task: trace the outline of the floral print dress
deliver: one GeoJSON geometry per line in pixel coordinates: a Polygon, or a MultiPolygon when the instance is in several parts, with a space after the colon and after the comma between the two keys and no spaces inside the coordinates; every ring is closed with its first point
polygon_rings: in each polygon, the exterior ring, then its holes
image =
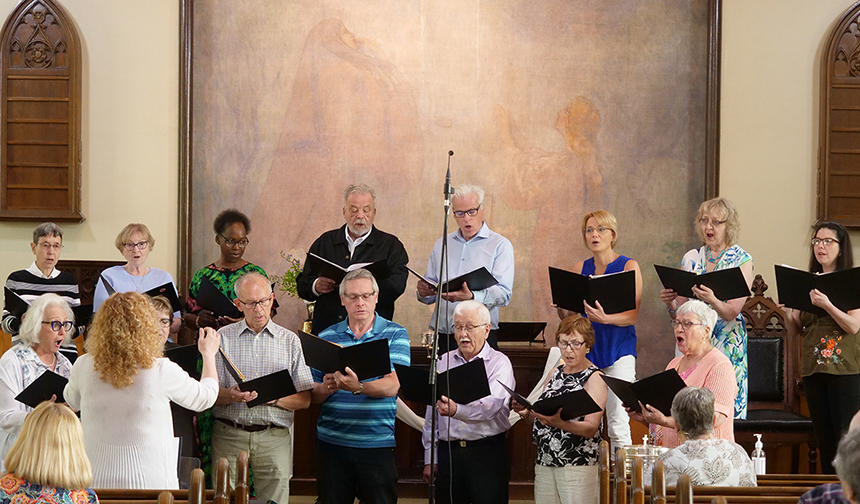
{"type": "MultiPolygon", "coordinates": [[[[747,414],[748,380],[747,353],[747,338],[746,325],[743,315],[739,313],[734,320],[728,321],[718,318],[712,336],[712,344],[723,352],[730,360],[735,372],[738,388],[738,393],[735,400],[734,419],[746,419],[747,414]]],[[[714,271],[738,267],[752,260],[751,256],[736,244],[727,248],[715,264],[714,271]]],[[[682,269],[699,274],[707,273],[708,252],[707,246],[687,251],[682,260],[682,269]]]]}
{"type": "Polygon", "coordinates": [[[98,498],[92,489],[69,490],[48,485],[42,485],[30,483],[12,473],[6,473],[0,480],[0,504],[98,504],[98,498]]]}

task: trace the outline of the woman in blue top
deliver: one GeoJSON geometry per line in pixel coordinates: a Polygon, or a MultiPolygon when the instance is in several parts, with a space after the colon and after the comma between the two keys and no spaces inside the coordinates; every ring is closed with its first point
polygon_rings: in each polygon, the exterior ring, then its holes
{"type": "MultiPolygon", "coordinates": [[[[598,301],[592,306],[584,304],[585,314],[592,323],[595,333],[595,343],[588,358],[607,375],[628,381],[635,381],[636,337],[634,325],[638,318],[642,287],[642,277],[638,262],[613,251],[617,240],[617,221],[612,214],[603,209],[584,215],[582,222],[583,238],[593,257],[575,264],[572,272],[588,276],[630,271],[635,271],[636,296],[636,308],[620,313],[606,314],[598,301]]],[[[608,433],[613,449],[632,443],[628,416],[620,400],[611,392],[607,395],[606,408],[608,433]]],[[[573,313],[559,308],[559,315],[562,320],[573,313]]]]}

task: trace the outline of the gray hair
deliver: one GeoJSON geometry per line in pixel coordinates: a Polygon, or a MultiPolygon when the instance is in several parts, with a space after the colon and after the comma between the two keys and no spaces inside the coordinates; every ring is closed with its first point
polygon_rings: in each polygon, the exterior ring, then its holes
{"type": "Polygon", "coordinates": [[[379,291],[379,286],[373,274],[368,269],[360,268],[355,270],[348,272],[340,283],[338,291],[341,298],[345,295],[346,283],[349,281],[361,279],[368,279],[372,280],[373,292],[376,295],[379,291]]]}
{"type": "Polygon", "coordinates": [[[485,193],[484,189],[481,186],[473,184],[462,184],[455,186],[453,197],[459,198],[468,196],[470,194],[475,194],[478,199],[478,205],[480,206],[483,204],[485,193]]]}
{"type": "Polygon", "coordinates": [[[33,243],[38,244],[39,238],[51,236],[52,237],[59,237],[62,241],[63,235],[63,230],[53,222],[44,222],[36,227],[33,232],[33,243]]]}
{"type": "Polygon", "coordinates": [[[677,310],[676,315],[680,315],[691,314],[697,317],[708,329],[707,331],[709,335],[713,333],[718,317],[717,313],[707,304],[700,300],[689,300],[680,306],[677,310]]]}
{"type": "Polygon", "coordinates": [[[351,184],[344,189],[343,196],[343,201],[344,207],[346,206],[348,197],[353,194],[370,194],[372,198],[374,209],[376,206],[376,195],[375,190],[368,185],[363,183],[358,183],[356,184],[351,184]]]}
{"type": "Polygon", "coordinates": [[[680,431],[686,433],[688,439],[695,439],[714,432],[714,413],[715,397],[709,389],[696,387],[686,387],[677,393],[672,402],[671,409],[671,415],[676,421],[680,431]]]}
{"type": "Polygon", "coordinates": [[[272,287],[267,277],[257,272],[252,271],[243,274],[236,280],[233,287],[234,293],[238,299],[241,287],[247,283],[253,281],[259,281],[265,284],[270,295],[272,292],[272,287]]]}
{"type": "Polygon", "coordinates": [[[478,316],[478,322],[481,324],[486,324],[491,323],[491,316],[488,308],[482,303],[475,300],[469,300],[458,303],[454,310],[453,317],[461,316],[468,312],[477,312],[478,316]]]}
{"type": "MultiPolygon", "coordinates": [[[[51,307],[58,306],[62,308],[70,321],[74,322],[74,314],[68,303],[64,299],[58,295],[53,293],[46,293],[33,300],[24,316],[19,329],[19,336],[22,342],[28,346],[33,347],[37,346],[40,342],[40,332],[46,311],[51,307]]],[[[66,334],[69,335],[74,332],[74,327],[66,334]]]]}
{"type": "Polygon", "coordinates": [[[860,497],[860,428],[856,428],[848,431],[842,438],[838,446],[836,457],[833,461],[833,465],[839,478],[844,485],[848,485],[852,490],[854,495],[853,502],[857,502],[860,497]]]}

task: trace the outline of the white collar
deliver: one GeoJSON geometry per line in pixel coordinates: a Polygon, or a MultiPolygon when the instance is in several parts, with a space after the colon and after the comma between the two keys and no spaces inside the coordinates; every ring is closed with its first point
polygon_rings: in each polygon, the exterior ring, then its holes
{"type": "Polygon", "coordinates": [[[348,225],[344,227],[349,251],[351,257],[354,252],[355,248],[359,245],[369,237],[373,230],[373,226],[371,225],[367,233],[357,238],[353,239],[350,235],[348,225]]]}
{"type": "Polygon", "coordinates": [[[42,272],[37,266],[35,260],[31,265],[26,271],[30,272],[30,273],[39,278],[46,279],[53,279],[60,275],[60,272],[55,266],[49,276],[45,276],[42,272]]]}

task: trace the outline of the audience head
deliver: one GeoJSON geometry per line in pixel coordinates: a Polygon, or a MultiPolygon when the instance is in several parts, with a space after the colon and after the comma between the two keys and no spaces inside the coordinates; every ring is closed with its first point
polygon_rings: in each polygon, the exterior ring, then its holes
{"type": "Polygon", "coordinates": [[[598,210],[588,213],[583,217],[581,227],[584,243],[590,248],[590,243],[591,235],[595,233],[601,237],[606,233],[611,233],[610,247],[614,248],[617,242],[617,221],[613,214],[605,210],[598,210]]]}
{"type": "Polygon", "coordinates": [[[826,221],[818,224],[813,227],[811,239],[809,270],[813,272],[824,272],[826,266],[828,271],[839,271],[853,268],[853,253],[849,234],[844,226],[836,222],[826,221]]]}
{"type": "Polygon", "coordinates": [[[672,402],[671,409],[671,415],[678,423],[679,431],[683,432],[688,439],[696,439],[714,432],[715,406],[715,397],[709,389],[697,387],[686,387],[677,393],[672,402]]]}
{"type": "Polygon", "coordinates": [[[51,222],[45,222],[36,227],[33,232],[33,240],[31,244],[31,249],[36,257],[36,265],[41,271],[50,273],[56,265],[63,247],[63,230],[58,226],[51,222]]]}
{"type": "Polygon", "coordinates": [[[352,184],[346,187],[343,194],[344,207],[343,208],[343,215],[346,221],[347,227],[350,234],[354,239],[363,236],[369,232],[376,214],[376,198],[375,191],[368,185],[362,183],[360,184],[352,184]]]}
{"type": "Polygon", "coordinates": [[[241,260],[249,241],[247,236],[251,229],[249,218],[243,213],[236,209],[231,208],[223,211],[216,217],[213,224],[213,228],[215,232],[215,241],[219,246],[221,250],[221,257],[224,262],[228,264],[239,262],[241,260]]]}
{"type": "Polygon", "coordinates": [[[149,299],[151,305],[154,310],[159,329],[159,333],[164,343],[166,343],[169,337],[170,329],[173,319],[173,310],[170,302],[165,296],[154,296],[149,299]]]}
{"type": "Polygon", "coordinates": [[[703,202],[698,209],[695,221],[695,228],[700,239],[705,243],[709,243],[709,234],[715,239],[715,243],[730,247],[736,243],[740,233],[740,222],[738,213],[732,202],[726,198],[718,197],[703,202]]]}
{"type": "Polygon", "coordinates": [[[155,313],[146,295],[131,291],[112,294],[101,306],[94,316],[85,345],[88,353],[92,355],[95,369],[100,372],[101,379],[117,388],[123,388],[132,384],[139,369],[150,369],[159,357],[163,355],[163,343],[155,313]]]}
{"type": "Polygon", "coordinates": [[[32,484],[48,485],[58,488],[77,490],[85,489],[91,486],[93,475],[91,465],[86,454],[80,422],[72,410],[66,405],[47,401],[42,403],[27,415],[19,436],[7,454],[5,460],[5,469],[32,484]]]}
{"type": "Polygon", "coordinates": [[[341,282],[339,288],[340,299],[347,312],[348,318],[350,324],[358,323],[359,324],[373,320],[378,299],[379,287],[377,282],[371,272],[362,268],[348,272],[341,282]]]}
{"type": "Polygon", "coordinates": [[[593,327],[588,319],[578,314],[574,314],[565,318],[560,322],[555,335],[556,344],[560,349],[565,365],[565,372],[578,372],[587,367],[589,363],[586,357],[593,347],[595,342],[595,335],[593,327]]]}
{"type": "Polygon", "coordinates": [[[52,293],[46,293],[33,300],[23,318],[19,331],[19,337],[23,343],[35,349],[40,347],[45,350],[58,351],[59,347],[58,341],[61,342],[74,332],[74,313],[65,300],[56,294],[52,293]]]}
{"type": "Polygon", "coordinates": [[[479,353],[482,349],[491,329],[491,314],[484,304],[475,300],[459,302],[455,308],[453,316],[454,320],[453,330],[460,352],[466,359],[470,359],[479,353]]]}
{"type": "Polygon", "coordinates": [[[857,503],[860,495],[860,429],[855,428],[848,431],[843,437],[838,445],[836,457],[832,463],[841,482],[844,495],[850,502],[857,503]]]}
{"type": "Polygon", "coordinates": [[[454,194],[452,198],[452,210],[456,221],[463,237],[467,241],[471,240],[479,232],[483,225],[484,219],[484,209],[483,205],[485,194],[484,189],[480,186],[472,184],[462,184],[454,187],[454,194]]]}
{"type": "Polygon", "coordinates": [[[699,300],[689,300],[678,308],[675,318],[672,322],[678,350],[685,355],[699,355],[711,349],[710,337],[717,321],[717,313],[705,303],[699,300]]]}
{"type": "Polygon", "coordinates": [[[234,284],[234,292],[236,296],[233,303],[243,314],[247,325],[258,334],[267,325],[271,317],[271,307],[274,297],[269,279],[260,273],[254,272],[248,272],[239,277],[234,284]]]}

